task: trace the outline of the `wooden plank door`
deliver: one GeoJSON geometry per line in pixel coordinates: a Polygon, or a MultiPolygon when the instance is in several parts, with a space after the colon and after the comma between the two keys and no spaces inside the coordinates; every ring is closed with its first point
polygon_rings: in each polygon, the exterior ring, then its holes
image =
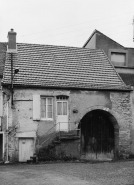
{"type": "Polygon", "coordinates": [[[34,140],[31,138],[20,138],[19,141],[19,162],[27,162],[25,161],[30,160],[30,157],[33,156],[34,146],[34,140]]]}

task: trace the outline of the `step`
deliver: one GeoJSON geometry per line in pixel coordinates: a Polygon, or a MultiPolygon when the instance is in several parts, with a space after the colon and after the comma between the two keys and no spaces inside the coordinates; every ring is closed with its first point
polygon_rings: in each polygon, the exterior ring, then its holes
{"type": "Polygon", "coordinates": [[[50,144],[49,143],[48,148],[54,148],[55,146],[55,144],[50,144]]]}
{"type": "Polygon", "coordinates": [[[61,135],[60,140],[76,140],[80,139],[80,136],[71,136],[73,137],[67,136],[62,136],[61,135]]]}
{"type": "Polygon", "coordinates": [[[34,161],[30,159],[31,160],[27,160],[27,163],[32,163],[34,161]]]}
{"type": "Polygon", "coordinates": [[[76,136],[78,134],[71,133],[67,133],[63,132],[65,133],[60,133],[60,136],[66,135],[69,136],[76,136]]]}
{"type": "Polygon", "coordinates": [[[53,141],[53,144],[56,145],[60,144],[62,142],[58,141],[53,141]]]}
{"type": "Polygon", "coordinates": [[[30,161],[31,159],[33,163],[36,163],[37,159],[37,157],[36,156],[31,156],[30,159],[30,161]]]}

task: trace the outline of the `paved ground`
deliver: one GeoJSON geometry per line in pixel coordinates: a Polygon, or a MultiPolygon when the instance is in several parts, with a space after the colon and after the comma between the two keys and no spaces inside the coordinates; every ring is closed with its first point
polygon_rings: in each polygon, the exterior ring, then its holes
{"type": "Polygon", "coordinates": [[[134,161],[126,161],[124,162],[109,162],[92,164],[88,163],[63,163],[47,164],[29,165],[25,164],[9,165],[0,165],[0,185],[134,185],[134,161]]]}

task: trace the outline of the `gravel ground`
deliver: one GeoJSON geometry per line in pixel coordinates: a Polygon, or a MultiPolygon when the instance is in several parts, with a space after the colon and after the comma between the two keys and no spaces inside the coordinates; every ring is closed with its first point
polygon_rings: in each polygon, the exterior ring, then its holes
{"type": "Polygon", "coordinates": [[[97,163],[93,164],[89,163],[54,163],[30,165],[26,164],[20,164],[14,165],[16,164],[8,165],[0,165],[0,185],[134,185],[134,161],[124,161],[120,162],[113,162],[97,163]]]}

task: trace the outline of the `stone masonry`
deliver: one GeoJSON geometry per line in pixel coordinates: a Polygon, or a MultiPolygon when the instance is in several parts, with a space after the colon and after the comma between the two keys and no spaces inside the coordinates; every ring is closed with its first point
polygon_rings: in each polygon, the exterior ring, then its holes
{"type": "MultiPolygon", "coordinates": [[[[30,132],[35,132],[36,136],[34,139],[35,140],[34,151],[36,151],[37,138],[43,138],[49,129],[53,127],[56,123],[56,96],[61,95],[65,95],[69,96],[68,103],[68,107],[69,111],[68,120],[70,123],[71,130],[78,126],[79,121],[81,120],[84,115],[90,111],[97,109],[100,109],[108,112],[114,116],[118,124],[119,128],[119,154],[131,154],[130,145],[132,143],[131,138],[132,113],[131,109],[130,98],[130,92],[120,92],[98,91],[92,91],[70,90],[61,90],[55,89],[51,90],[43,89],[14,89],[14,106],[15,107],[11,108],[11,103],[9,99],[9,111],[8,115],[9,121],[9,128],[13,128],[17,124],[17,128],[9,134],[9,156],[11,160],[18,160],[19,150],[17,132],[25,133],[26,138],[30,132]],[[45,96],[53,97],[53,121],[38,120],[40,121],[33,121],[33,94],[37,94],[45,96]],[[72,110],[78,110],[75,112],[72,110]]],[[[4,100],[5,104],[4,105],[4,114],[2,126],[6,125],[6,120],[7,116],[6,107],[7,98],[5,95],[4,100]]],[[[5,156],[6,154],[6,138],[5,140],[5,156]]],[[[5,130],[6,132],[6,127],[5,130]]]]}

